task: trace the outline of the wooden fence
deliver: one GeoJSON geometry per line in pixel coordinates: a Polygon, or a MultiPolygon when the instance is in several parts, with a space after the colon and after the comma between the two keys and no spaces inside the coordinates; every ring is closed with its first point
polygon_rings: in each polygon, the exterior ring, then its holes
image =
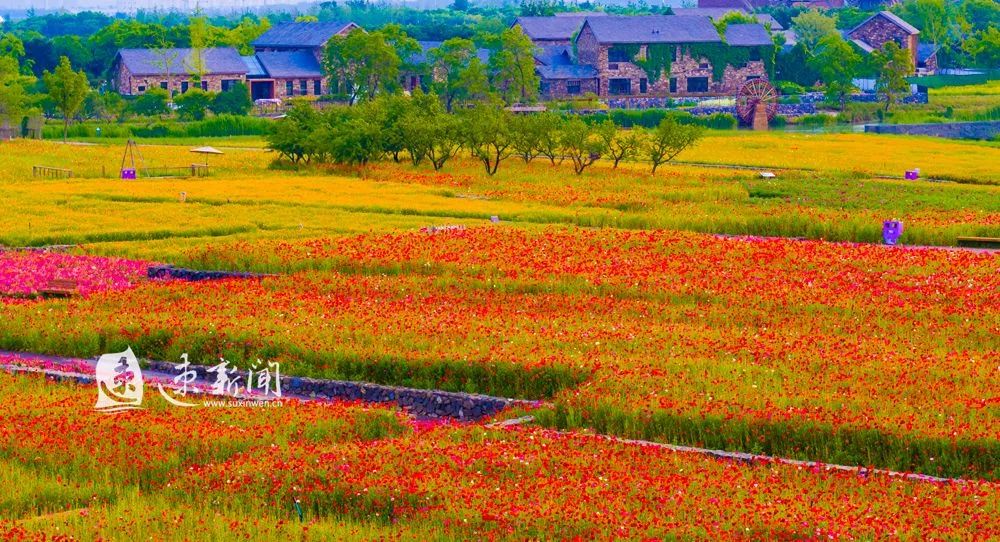
{"type": "Polygon", "coordinates": [[[35,165],[37,166],[33,166],[33,177],[60,178],[69,178],[73,177],[73,171],[69,169],[35,165]]]}
{"type": "Polygon", "coordinates": [[[182,177],[203,177],[208,176],[209,172],[208,166],[203,164],[193,164],[189,166],[171,167],[156,167],[142,168],[138,169],[138,177],[143,178],[159,178],[182,177]]]}

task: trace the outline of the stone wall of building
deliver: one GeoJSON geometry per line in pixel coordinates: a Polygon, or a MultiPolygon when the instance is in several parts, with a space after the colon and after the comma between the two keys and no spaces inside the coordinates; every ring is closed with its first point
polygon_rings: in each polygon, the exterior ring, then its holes
{"type": "Polygon", "coordinates": [[[327,93],[327,82],[323,79],[305,79],[307,83],[305,93],[302,92],[300,83],[303,79],[297,78],[286,79],[277,77],[274,81],[274,98],[281,99],[285,99],[291,97],[314,96],[320,96],[327,93]],[[315,93],[315,82],[320,81],[320,93],[315,93]],[[289,80],[292,84],[292,92],[288,93],[288,84],[289,80]]]}
{"type": "Polygon", "coordinates": [[[115,82],[116,88],[119,93],[125,95],[139,95],[152,88],[163,88],[163,84],[166,83],[167,90],[176,95],[182,92],[184,83],[188,83],[188,89],[203,88],[210,92],[221,92],[224,80],[241,82],[246,84],[246,78],[244,74],[215,74],[203,76],[201,80],[204,84],[204,88],[194,82],[191,74],[185,73],[166,77],[166,75],[153,75],[133,76],[122,62],[116,71],[115,82]]]}
{"type": "Polygon", "coordinates": [[[568,80],[544,80],[541,96],[544,99],[558,99],[577,98],[587,94],[597,94],[597,79],[592,79],[568,80]],[[570,82],[577,82],[580,86],[580,91],[576,94],[570,94],[567,88],[570,82]]]}
{"type": "Polygon", "coordinates": [[[914,66],[916,65],[918,40],[918,35],[911,35],[900,27],[881,16],[877,16],[850,33],[849,37],[853,39],[859,39],[875,49],[882,49],[887,42],[894,41],[910,52],[914,66]]]}
{"type": "MultiPolygon", "coordinates": [[[[661,74],[658,78],[652,79],[643,68],[631,62],[611,62],[609,58],[611,46],[598,43],[595,37],[586,26],[581,32],[577,42],[578,63],[593,65],[598,71],[598,94],[602,97],[614,97],[623,95],[611,93],[611,79],[628,79],[631,91],[628,95],[651,97],[678,96],[704,96],[735,93],[748,78],[767,78],[767,71],[763,61],[751,61],[743,66],[727,66],[721,80],[715,80],[712,65],[704,58],[694,58],[680,46],[675,60],[671,62],[670,74],[661,74]],[[691,78],[704,78],[708,83],[705,91],[688,90],[688,83],[691,78]],[[645,81],[646,93],[640,92],[645,81]],[[674,82],[674,90],[671,91],[671,78],[674,82]]],[[[643,58],[646,53],[646,46],[642,45],[636,57],[643,58]]]]}

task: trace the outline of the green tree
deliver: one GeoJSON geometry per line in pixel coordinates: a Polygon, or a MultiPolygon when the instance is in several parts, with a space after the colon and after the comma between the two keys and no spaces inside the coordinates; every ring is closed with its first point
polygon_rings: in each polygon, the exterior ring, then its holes
{"type": "Polygon", "coordinates": [[[724,35],[727,27],[731,24],[754,24],[759,22],[756,16],[740,11],[736,11],[734,10],[727,13],[721,17],[714,19],[713,23],[720,35],[724,35]]]}
{"type": "Polygon", "coordinates": [[[820,75],[809,62],[811,55],[803,44],[798,43],[789,49],[780,51],[776,58],[776,75],[779,80],[790,81],[805,87],[811,87],[820,79],[820,75]]]}
{"type": "Polygon", "coordinates": [[[311,155],[309,143],[309,139],[319,124],[319,118],[315,110],[307,103],[297,100],[293,100],[292,105],[286,113],[285,117],[276,123],[275,127],[266,137],[269,148],[290,161],[297,164],[304,160],[308,163],[311,155]]]}
{"type": "Polygon", "coordinates": [[[560,149],[563,154],[571,159],[576,174],[580,175],[588,167],[597,161],[606,150],[604,143],[594,127],[588,124],[578,117],[574,117],[563,124],[560,136],[560,149]]]}
{"type": "Polygon", "coordinates": [[[0,33],[0,57],[10,57],[18,60],[25,56],[25,49],[23,41],[13,34],[9,32],[0,33]]]}
{"type": "Polygon", "coordinates": [[[554,166],[557,162],[561,163],[564,157],[560,153],[560,137],[564,121],[558,113],[547,111],[535,115],[536,128],[539,134],[537,151],[539,155],[547,157],[554,166]]]}
{"type": "Polygon", "coordinates": [[[27,77],[20,76],[20,68],[15,56],[0,56],[0,125],[4,124],[15,125],[19,124],[25,113],[28,106],[28,97],[25,87],[27,77]]]}
{"type": "Polygon", "coordinates": [[[893,6],[892,10],[902,18],[920,30],[921,39],[936,44],[942,44],[946,42],[951,26],[952,13],[948,3],[944,0],[908,0],[893,6]]]}
{"type": "Polygon", "coordinates": [[[248,16],[242,19],[235,27],[228,31],[225,43],[230,46],[237,48],[241,55],[250,55],[255,51],[251,43],[255,40],[270,28],[271,24],[267,17],[263,17],[258,21],[248,16]]]}
{"type": "Polygon", "coordinates": [[[208,109],[212,104],[215,97],[215,93],[205,92],[198,88],[194,88],[182,94],[175,98],[174,102],[177,106],[178,116],[184,120],[203,120],[208,109]]]}
{"type": "Polygon", "coordinates": [[[507,104],[518,102],[525,103],[536,101],[538,96],[540,80],[535,70],[534,50],[536,45],[521,31],[520,27],[512,27],[505,30],[500,34],[499,49],[493,52],[490,58],[489,65],[494,90],[502,97],[507,104]]]}
{"type": "Polygon", "coordinates": [[[132,102],[130,108],[135,115],[149,117],[167,115],[170,111],[168,105],[169,95],[167,90],[158,88],[150,88],[144,93],[135,98],[132,102]]]}
{"type": "Polygon", "coordinates": [[[986,30],[992,27],[995,29],[1000,28],[1000,4],[994,0],[962,0],[958,7],[959,16],[966,32],[974,30],[986,30]]]}
{"type": "Polygon", "coordinates": [[[53,72],[46,71],[43,75],[43,79],[50,100],[63,116],[64,122],[64,143],[67,139],[69,123],[80,109],[90,89],[87,78],[83,71],[74,71],[67,57],[61,57],[60,62],[53,72]]]}
{"type": "Polygon", "coordinates": [[[792,19],[792,27],[796,33],[797,38],[797,42],[803,44],[808,51],[813,51],[824,38],[833,35],[839,35],[836,24],[836,19],[826,15],[817,10],[812,10],[803,12],[792,19]]]}
{"type": "Polygon", "coordinates": [[[616,169],[621,161],[630,159],[636,156],[643,143],[641,131],[621,129],[609,118],[599,125],[597,129],[597,135],[601,140],[608,155],[613,160],[613,168],[616,169]]]}
{"type": "Polygon", "coordinates": [[[703,128],[693,125],[682,125],[678,123],[671,117],[665,117],[646,139],[643,150],[646,158],[652,163],[652,170],[654,174],[659,166],[670,161],[683,151],[692,146],[702,137],[703,128]]]}
{"type": "Polygon", "coordinates": [[[401,61],[395,50],[386,40],[384,35],[377,32],[367,33],[359,29],[355,29],[345,36],[336,36],[328,42],[324,55],[324,68],[331,81],[330,89],[335,89],[353,105],[361,98],[372,99],[384,90],[390,90],[397,85],[401,61]]]}
{"type": "Polygon", "coordinates": [[[1000,66],[1000,30],[996,27],[991,27],[984,30],[981,30],[968,37],[962,44],[961,48],[969,57],[975,65],[985,67],[993,67],[1000,66]]]}
{"type": "Polygon", "coordinates": [[[236,82],[225,91],[215,94],[209,107],[211,111],[217,115],[225,114],[238,115],[247,115],[253,107],[248,87],[243,82],[236,82]]]}
{"type": "Polygon", "coordinates": [[[526,165],[540,153],[541,141],[541,132],[539,129],[542,125],[536,120],[540,118],[535,115],[528,114],[526,115],[516,115],[511,118],[511,131],[512,147],[514,154],[522,158],[526,165]]]}
{"type": "Polygon", "coordinates": [[[510,157],[512,153],[511,114],[497,103],[484,103],[461,112],[460,116],[463,133],[463,144],[484,166],[486,173],[491,176],[495,175],[501,162],[510,157]]]}
{"type": "Polygon", "coordinates": [[[825,37],[819,42],[813,56],[810,60],[810,66],[818,72],[825,86],[825,93],[828,100],[839,102],[841,111],[845,109],[847,97],[854,89],[852,81],[856,75],[861,62],[861,58],[851,45],[838,34],[834,34],[825,37]]]}
{"type": "MultiPolygon", "coordinates": [[[[407,135],[404,130],[403,121],[415,107],[416,102],[426,100],[426,96],[418,90],[414,93],[413,100],[401,95],[380,95],[376,100],[383,115],[383,150],[393,158],[394,162],[399,162],[401,153],[407,149],[407,135]]],[[[436,97],[431,99],[436,101],[436,97]]],[[[416,161],[414,165],[420,162],[416,161]]]]}
{"type": "Polygon", "coordinates": [[[489,90],[489,85],[486,68],[478,57],[476,45],[470,40],[462,38],[452,38],[442,43],[439,47],[430,51],[429,55],[432,63],[433,87],[438,95],[444,100],[446,110],[450,112],[456,102],[460,103],[472,99],[485,97],[489,90]]]}
{"type": "Polygon", "coordinates": [[[906,77],[912,74],[914,70],[911,54],[907,50],[900,47],[894,42],[887,42],[882,50],[872,52],[873,61],[878,68],[878,76],[876,84],[876,93],[884,105],[884,110],[888,112],[891,106],[897,103],[901,97],[909,93],[910,87],[906,77]]]}
{"type": "Polygon", "coordinates": [[[200,83],[207,70],[204,54],[204,50],[210,46],[210,37],[209,26],[205,17],[191,17],[189,27],[191,52],[188,58],[184,59],[185,67],[192,80],[197,84],[200,83]]]}
{"type": "Polygon", "coordinates": [[[386,43],[393,48],[397,56],[400,60],[400,71],[412,72],[418,71],[420,67],[414,64],[411,60],[422,51],[419,42],[408,35],[399,24],[393,23],[386,25],[377,31],[384,37],[386,43]]]}
{"type": "Polygon", "coordinates": [[[364,166],[382,156],[384,152],[382,133],[384,114],[381,104],[376,102],[368,102],[361,107],[348,113],[346,120],[334,126],[332,137],[328,139],[329,153],[332,159],[338,163],[353,165],[364,166]]]}
{"type": "Polygon", "coordinates": [[[463,143],[461,132],[460,120],[454,115],[448,114],[442,111],[427,120],[431,130],[431,143],[428,149],[427,155],[435,171],[439,171],[449,159],[457,155],[463,143]]]}

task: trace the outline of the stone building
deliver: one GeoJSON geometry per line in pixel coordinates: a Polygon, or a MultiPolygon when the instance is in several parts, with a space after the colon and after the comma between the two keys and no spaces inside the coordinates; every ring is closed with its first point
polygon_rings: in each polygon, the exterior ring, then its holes
{"type": "MultiPolygon", "coordinates": [[[[918,66],[920,59],[918,55],[919,49],[919,30],[889,11],[882,11],[873,15],[848,32],[846,37],[867,53],[882,49],[886,43],[892,41],[910,53],[914,67],[918,66]]],[[[926,66],[926,61],[931,55],[927,55],[924,59],[926,66]]],[[[936,56],[933,61],[936,70],[936,56]]]]}
{"type": "Polygon", "coordinates": [[[252,100],[267,99],[281,99],[305,96],[320,96],[326,94],[326,82],[322,67],[311,51],[264,51],[242,58],[248,68],[247,78],[252,100]]]}
{"type": "Polygon", "coordinates": [[[512,26],[519,27],[525,35],[529,37],[533,43],[539,46],[568,46],[572,44],[573,39],[587,17],[567,14],[556,16],[518,17],[512,26]]]}
{"type": "Polygon", "coordinates": [[[179,48],[163,49],[123,49],[119,51],[112,69],[114,87],[123,95],[137,95],[155,87],[169,90],[172,95],[185,92],[196,86],[211,92],[225,91],[235,82],[246,83],[253,99],[281,99],[300,96],[320,96],[328,92],[326,79],[321,65],[324,47],[333,36],[346,34],[360,26],[350,22],[330,22],[322,23],[300,22],[278,25],[270,29],[253,42],[255,54],[241,57],[235,48],[210,48],[201,50],[200,63],[195,50],[179,48]],[[195,74],[201,72],[200,83],[195,84],[195,74]]]}
{"type": "MultiPolygon", "coordinates": [[[[600,97],[620,97],[653,98],[671,96],[707,96],[734,93],[746,80],[769,77],[764,58],[773,53],[773,43],[767,30],[759,24],[729,25],[724,41],[708,16],[605,16],[586,18],[574,41],[576,56],[572,65],[592,67],[596,74],[592,81],[580,82],[592,86],[600,97]]],[[[548,77],[548,66],[538,65],[538,70],[543,80],[543,87],[548,83],[549,97],[561,97],[559,80],[548,77]]]]}
{"type": "Polygon", "coordinates": [[[673,14],[680,16],[706,16],[716,21],[733,12],[749,17],[754,18],[772,32],[780,32],[786,30],[779,21],[769,14],[761,13],[754,13],[746,9],[730,8],[672,8],[673,14]]]}
{"type": "Polygon", "coordinates": [[[327,82],[322,69],[322,63],[325,45],[335,36],[345,35],[360,27],[352,22],[292,22],[272,27],[253,42],[255,55],[245,58],[252,73],[249,78],[252,99],[279,99],[301,96],[319,96],[328,93],[327,82]]]}
{"type": "Polygon", "coordinates": [[[571,98],[587,94],[598,94],[598,71],[594,66],[574,63],[572,48],[569,46],[551,45],[537,48],[535,56],[536,71],[540,77],[541,86],[540,94],[543,99],[571,98]]]}
{"type": "Polygon", "coordinates": [[[152,88],[161,88],[173,95],[186,92],[192,88],[200,88],[205,91],[218,92],[226,90],[235,82],[246,82],[247,67],[236,50],[232,48],[209,48],[198,51],[185,48],[164,49],[120,49],[112,65],[112,84],[121,95],[132,96],[142,94],[152,88]]]}

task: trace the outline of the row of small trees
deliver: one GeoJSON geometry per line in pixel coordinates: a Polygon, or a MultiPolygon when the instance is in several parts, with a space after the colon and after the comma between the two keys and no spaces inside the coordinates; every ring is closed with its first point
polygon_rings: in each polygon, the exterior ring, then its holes
{"type": "Polygon", "coordinates": [[[564,117],[553,112],[514,114],[496,102],[485,102],[450,114],[436,95],[417,92],[411,97],[382,96],[354,107],[334,107],[320,112],[304,102],[294,104],[268,137],[269,147],[293,163],[332,163],[362,165],[382,159],[407,160],[416,165],[427,162],[437,171],[463,151],[481,163],[489,176],[495,175],[504,160],[515,156],[527,163],[543,157],[554,164],[569,160],[578,175],[601,158],[611,160],[615,169],[623,161],[644,161],[650,163],[653,171],[697,142],[703,132],[702,127],[680,124],[668,116],[654,129],[623,129],[608,119],[599,123],[589,123],[576,116],[564,117]]]}

